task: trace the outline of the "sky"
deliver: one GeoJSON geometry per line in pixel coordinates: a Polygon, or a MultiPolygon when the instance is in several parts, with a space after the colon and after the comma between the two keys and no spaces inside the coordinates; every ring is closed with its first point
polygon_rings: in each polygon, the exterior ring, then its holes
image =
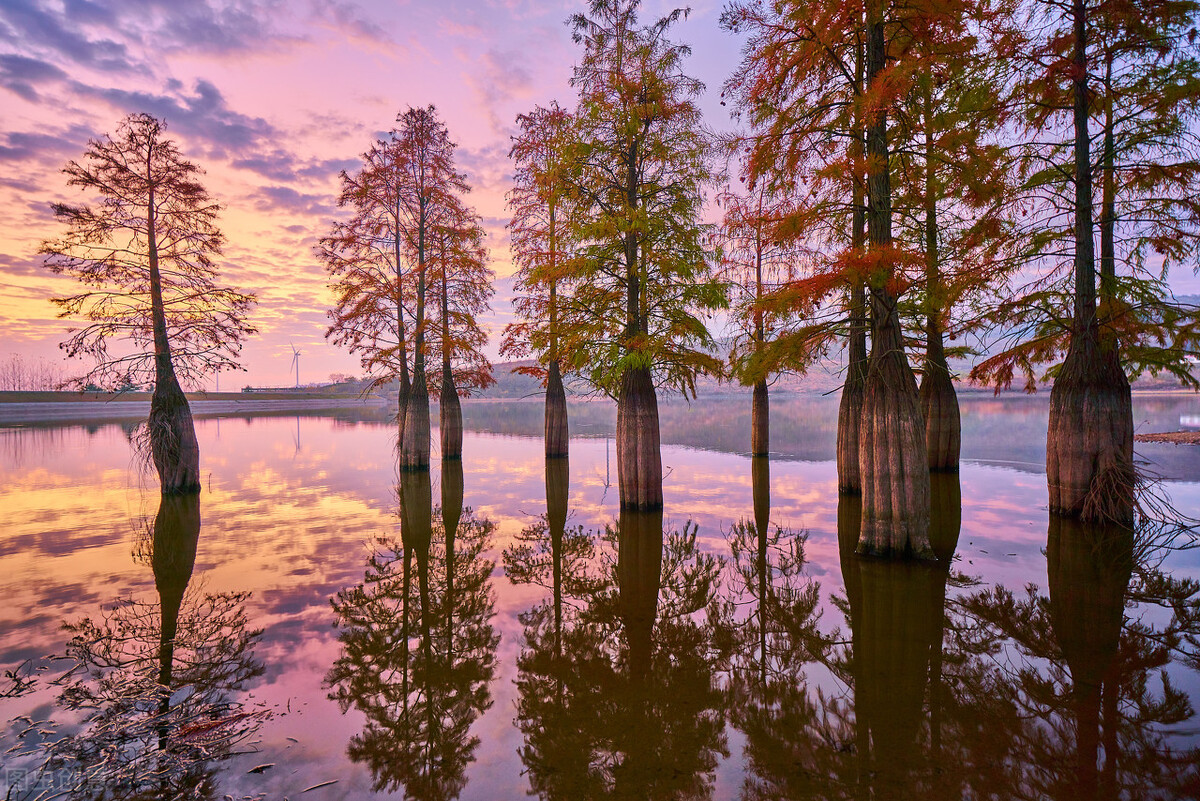
{"type": "MultiPolygon", "coordinates": [[[[435,104],[458,147],[457,162],[474,188],[468,199],[484,218],[497,284],[493,313],[485,322],[495,333],[511,315],[505,196],[513,173],[507,157],[516,115],[553,100],[572,107],[571,70],[580,54],[565,23],[570,14],[587,10],[583,2],[419,0],[1,0],[0,10],[0,359],[12,354],[59,361],[66,325],[48,299],[72,292],[77,285],[42,268],[37,246],[64,230],[51,213],[51,202],[84,202],[93,199],[67,185],[61,170],[70,159],[80,159],[88,140],[115,132],[121,118],[142,111],[163,119],[184,155],[205,169],[205,186],[224,207],[220,224],[229,242],[219,262],[223,282],[259,296],[250,320],[261,330],[242,349],[247,374],[223,375],[221,387],[291,385],[292,345],[300,351],[300,383],[325,381],[333,373],[360,374],[358,358],[324,340],[332,300],[326,274],[311,250],[337,217],[338,172],[356,170],[361,156],[405,108],[435,104]]],[[[728,114],[719,101],[720,86],[737,62],[740,43],[718,27],[721,2],[704,0],[675,29],[674,38],[694,49],[687,70],[708,85],[702,106],[712,127],[728,127],[728,114]]],[[[640,16],[648,22],[676,4],[646,0],[640,16]]],[[[66,372],[82,372],[77,365],[63,364],[66,372]]]]}

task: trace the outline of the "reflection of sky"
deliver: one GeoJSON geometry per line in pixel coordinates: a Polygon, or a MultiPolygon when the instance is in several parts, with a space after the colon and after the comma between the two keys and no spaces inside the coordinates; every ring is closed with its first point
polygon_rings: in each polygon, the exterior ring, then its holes
{"type": "MultiPolygon", "coordinates": [[[[262,753],[242,758],[226,772],[231,790],[285,795],[331,778],[340,780],[324,798],[358,798],[371,784],[366,768],[344,764],[346,742],[363,724],[356,712],[343,715],[325,696],[322,679],[339,652],[328,598],[362,579],[370,539],[396,532],[392,428],[387,425],[276,417],[198,421],[203,458],[202,530],[193,580],[211,591],[250,590],[249,624],[266,629],[257,656],[267,667],[253,694],[283,712],[263,728],[262,753]],[[244,776],[244,770],[265,761],[281,765],[261,776],[244,776]]],[[[143,517],[155,512],[155,488],[134,473],[128,443],[118,426],[96,429],[0,430],[0,572],[0,664],[63,650],[60,621],[91,615],[120,596],[154,597],[154,581],[149,567],[130,558],[143,517]]],[[[963,519],[956,570],[1019,590],[1030,582],[1045,588],[1046,489],[1044,475],[990,458],[984,440],[973,439],[967,447],[977,456],[962,469],[963,519]]],[[[540,439],[468,432],[464,445],[465,505],[497,523],[493,557],[545,509],[544,464],[540,439]]],[[[512,724],[521,627],[516,616],[541,599],[540,589],[511,586],[497,567],[493,579],[497,597],[495,624],[501,633],[493,706],[474,724],[481,741],[463,798],[525,797],[516,753],[522,739],[512,724]]],[[[742,455],[669,443],[664,449],[666,520],[675,528],[696,520],[703,550],[726,553],[724,534],[735,521],[753,516],[749,461],[742,455]]],[[[842,625],[841,614],[827,604],[830,594],[842,594],[836,535],[836,485],[832,461],[792,459],[771,463],[771,522],[808,532],[808,573],[821,582],[826,625],[842,625]]],[[[570,462],[569,523],[597,529],[617,516],[616,467],[611,439],[573,439],[570,462]]],[[[1200,516],[1200,484],[1174,482],[1168,486],[1181,511],[1200,516]]],[[[970,411],[972,430],[991,431],[1005,422],[1006,409],[980,406],[970,411]]],[[[678,441],[674,419],[694,421],[693,413],[664,406],[664,442],[678,441]]],[[[720,787],[737,786],[737,738],[733,758],[722,770],[720,787]]],[[[432,479],[434,502],[438,503],[439,471],[435,464],[432,479]]],[[[5,721],[17,713],[11,702],[0,709],[5,721]]],[[[1179,562],[1196,573],[1197,556],[1179,562]]],[[[1013,444],[1000,441],[994,450],[1002,453],[1013,444]]]]}

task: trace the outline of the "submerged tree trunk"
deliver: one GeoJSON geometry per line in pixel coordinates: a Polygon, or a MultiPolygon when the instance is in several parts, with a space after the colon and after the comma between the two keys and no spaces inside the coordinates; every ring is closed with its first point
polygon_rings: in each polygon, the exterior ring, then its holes
{"type": "Polygon", "coordinates": [[[443,246],[443,263],[441,275],[441,325],[442,381],[440,395],[440,435],[443,460],[448,459],[461,459],[462,453],[463,428],[461,406],[454,380],[451,359],[452,342],[449,327],[447,272],[449,268],[443,246]]]}
{"type": "Polygon", "coordinates": [[[545,400],[545,426],[544,430],[545,444],[545,457],[550,458],[568,457],[568,422],[565,392],[557,359],[551,360],[548,370],[545,400]]]}
{"type": "Polygon", "coordinates": [[[1047,443],[1047,474],[1051,512],[1092,521],[1109,520],[1129,523],[1133,516],[1133,492],[1135,479],[1132,457],[1133,430],[1130,386],[1114,350],[1104,351],[1096,341],[1094,329],[1090,334],[1072,337],[1071,348],[1051,391],[1047,443]]]}
{"type": "Polygon", "coordinates": [[[621,508],[647,511],[661,509],[663,504],[659,420],[656,393],[649,368],[626,367],[622,375],[618,403],[616,440],[621,508]]]}
{"type": "Polygon", "coordinates": [[[923,374],[919,392],[920,403],[925,419],[925,436],[928,455],[928,466],[931,471],[956,472],[960,464],[961,430],[960,409],[944,350],[942,330],[932,314],[926,321],[927,347],[923,374]]]}
{"type": "Polygon", "coordinates": [[[400,456],[400,469],[404,471],[428,471],[430,463],[430,406],[423,361],[418,360],[414,373],[413,389],[407,405],[403,430],[403,439],[400,456]]]}
{"type": "Polygon", "coordinates": [[[769,404],[768,387],[765,380],[760,380],[753,386],[752,407],[752,457],[766,457],[769,453],[769,404]]]}
{"type": "Polygon", "coordinates": [[[1096,309],[1096,267],[1092,205],[1092,169],[1088,127],[1089,103],[1087,79],[1087,12],[1083,0],[1074,0],[1072,10],[1074,31],[1075,231],[1074,315],[1069,351],[1051,390],[1047,442],[1047,477],[1051,512],[1091,521],[1106,520],[1132,522],[1134,475],[1132,459],[1132,407],[1129,384],[1120,365],[1117,343],[1101,340],[1096,309]]]}
{"type": "Polygon", "coordinates": [[[895,303],[883,290],[872,290],[874,327],[872,353],[865,390],[860,439],[860,469],[863,481],[862,527],[858,547],[858,553],[875,556],[932,558],[929,537],[930,482],[925,439],[925,428],[915,377],[904,354],[902,336],[895,303]]]}

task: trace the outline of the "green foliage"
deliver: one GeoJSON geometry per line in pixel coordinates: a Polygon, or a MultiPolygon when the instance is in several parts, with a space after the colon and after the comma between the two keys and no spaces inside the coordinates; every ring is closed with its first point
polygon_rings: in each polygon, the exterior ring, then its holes
{"type": "Polygon", "coordinates": [[[650,367],[658,384],[693,394],[696,374],[720,370],[702,312],[725,305],[723,286],[712,275],[706,243],[708,227],[700,223],[706,185],[712,182],[710,136],[703,126],[696,100],[704,86],[681,70],[688,49],[666,39],[669,28],[685,15],[679,9],[649,25],[638,24],[636,2],[595,0],[588,16],[577,14],[570,20],[575,40],[585,50],[571,82],[581,93],[576,111],[574,140],[568,148],[570,190],[576,207],[569,238],[575,247],[562,272],[575,291],[562,307],[561,341],[564,364],[604,391],[615,394],[619,377],[628,368],[650,367]]]}

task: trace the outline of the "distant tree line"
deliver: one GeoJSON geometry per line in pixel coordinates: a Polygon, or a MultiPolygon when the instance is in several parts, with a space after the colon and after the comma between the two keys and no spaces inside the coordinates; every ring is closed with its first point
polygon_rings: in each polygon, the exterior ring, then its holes
{"type": "Polygon", "coordinates": [[[67,381],[61,365],[43,358],[27,358],[19,354],[13,353],[0,362],[0,391],[50,391],[58,389],[67,381]]]}

